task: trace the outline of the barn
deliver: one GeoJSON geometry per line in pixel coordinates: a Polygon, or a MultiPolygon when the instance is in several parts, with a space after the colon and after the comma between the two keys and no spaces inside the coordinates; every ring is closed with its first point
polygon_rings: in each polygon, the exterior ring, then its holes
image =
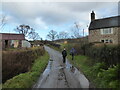
{"type": "Polygon", "coordinates": [[[20,34],[6,33],[0,33],[0,38],[1,36],[0,40],[2,47],[2,49],[9,48],[13,48],[11,47],[18,48],[22,47],[22,41],[26,39],[25,38],[24,34],[20,34]]]}

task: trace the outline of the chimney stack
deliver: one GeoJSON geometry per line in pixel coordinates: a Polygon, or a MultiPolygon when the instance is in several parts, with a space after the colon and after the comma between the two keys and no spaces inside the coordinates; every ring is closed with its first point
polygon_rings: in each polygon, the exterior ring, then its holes
{"type": "Polygon", "coordinates": [[[94,11],[92,11],[91,16],[91,21],[94,21],[95,19],[95,15],[94,11]]]}

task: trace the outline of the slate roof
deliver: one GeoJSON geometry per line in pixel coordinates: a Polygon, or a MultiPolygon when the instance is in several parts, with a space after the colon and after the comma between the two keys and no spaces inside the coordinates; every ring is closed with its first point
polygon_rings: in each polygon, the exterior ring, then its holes
{"type": "Polygon", "coordinates": [[[120,16],[116,16],[114,17],[105,18],[101,19],[97,19],[93,21],[91,21],[89,28],[89,30],[92,30],[104,28],[116,27],[120,27],[120,16]]]}
{"type": "Polygon", "coordinates": [[[25,40],[25,38],[24,34],[17,34],[5,33],[0,33],[1,37],[2,35],[2,40],[25,40]]]}

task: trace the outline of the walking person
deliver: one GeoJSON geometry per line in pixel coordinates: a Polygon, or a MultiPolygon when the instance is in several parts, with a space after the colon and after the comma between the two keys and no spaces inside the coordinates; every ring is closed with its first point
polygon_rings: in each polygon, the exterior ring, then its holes
{"type": "Polygon", "coordinates": [[[70,51],[70,55],[72,56],[72,60],[74,60],[75,50],[73,47],[70,51]]]}
{"type": "Polygon", "coordinates": [[[65,48],[64,49],[62,52],[63,59],[63,63],[67,62],[66,61],[67,52],[65,48]]]}

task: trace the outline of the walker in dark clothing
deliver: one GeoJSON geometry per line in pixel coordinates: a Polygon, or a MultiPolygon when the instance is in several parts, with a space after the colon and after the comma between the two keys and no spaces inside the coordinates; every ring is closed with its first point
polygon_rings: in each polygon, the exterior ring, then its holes
{"type": "Polygon", "coordinates": [[[74,53],[71,53],[72,57],[72,60],[74,60],[74,53]]]}
{"type": "Polygon", "coordinates": [[[67,53],[65,49],[62,51],[63,61],[64,64],[66,61],[66,59],[67,53]]]}
{"type": "Polygon", "coordinates": [[[72,56],[72,60],[74,60],[75,49],[73,47],[70,51],[70,55],[72,56]]]}

